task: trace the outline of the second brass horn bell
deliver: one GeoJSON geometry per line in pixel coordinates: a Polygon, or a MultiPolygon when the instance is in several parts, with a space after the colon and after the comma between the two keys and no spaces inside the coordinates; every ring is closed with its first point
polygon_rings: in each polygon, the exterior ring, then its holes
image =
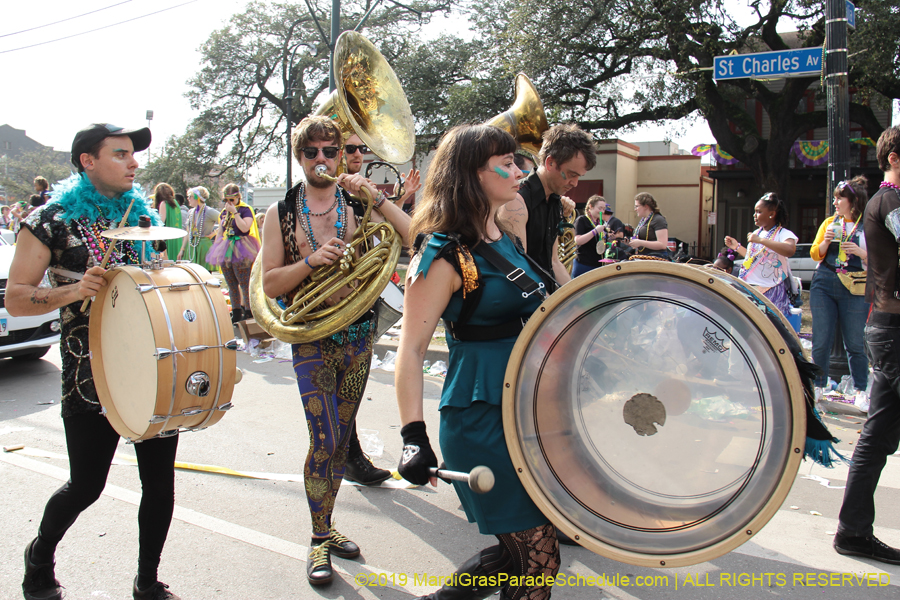
{"type": "Polygon", "coordinates": [[[497,127],[511,134],[520,146],[537,158],[542,144],[542,135],[549,127],[540,98],[533,84],[526,75],[520,73],[516,76],[515,85],[515,92],[516,96],[512,107],[503,113],[489,120],[484,124],[497,127]]]}
{"type": "MultiPolygon", "coordinates": [[[[395,271],[402,245],[400,237],[387,222],[369,222],[372,201],[369,197],[366,210],[343,258],[331,265],[317,268],[310,277],[303,280],[291,299],[292,303],[286,308],[264,294],[262,284],[261,252],[253,266],[250,281],[250,303],[254,318],[263,329],[279,340],[291,343],[304,343],[325,338],[349,326],[374,305],[395,271]],[[332,305],[329,300],[337,291],[350,287],[350,294],[332,305]]],[[[404,163],[412,158],[415,144],[414,127],[410,108],[396,75],[383,57],[367,39],[356,32],[346,31],[337,40],[334,58],[334,70],[337,89],[316,114],[333,118],[345,137],[355,132],[373,152],[388,163],[404,163]]]]}

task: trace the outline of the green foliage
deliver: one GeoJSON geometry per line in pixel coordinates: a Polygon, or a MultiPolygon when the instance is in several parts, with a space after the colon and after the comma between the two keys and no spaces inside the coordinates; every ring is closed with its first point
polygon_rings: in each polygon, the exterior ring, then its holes
{"type": "Polygon", "coordinates": [[[223,166],[215,160],[215,148],[209,148],[210,138],[194,123],[183,136],[169,138],[160,152],[145,166],[138,170],[136,179],[144,188],[148,195],[151,194],[155,185],[162,182],[169,183],[177,193],[185,194],[190,187],[205,186],[210,192],[210,206],[217,206],[221,189],[228,183],[242,183],[244,179],[238,169],[230,166],[223,166]]]}
{"type": "MultiPolygon", "coordinates": [[[[304,3],[278,4],[251,2],[243,13],[235,15],[225,27],[213,33],[201,48],[203,59],[201,69],[190,82],[193,88],[188,97],[193,108],[200,112],[191,127],[200,162],[211,164],[218,162],[243,171],[269,157],[285,157],[286,106],[285,90],[292,89],[291,122],[297,123],[327,97],[329,49],[318,28],[329,29],[331,2],[311,2],[317,18],[311,17],[304,3]]],[[[448,0],[420,0],[408,4],[425,14],[421,20],[415,14],[392,3],[382,3],[369,15],[362,33],[373,40],[394,44],[426,22],[429,14],[448,9],[448,0]]],[[[348,29],[354,28],[366,12],[373,7],[373,0],[350,0],[342,3],[342,27],[348,29]]]]}
{"type": "Polygon", "coordinates": [[[68,177],[74,169],[68,159],[68,153],[55,151],[49,147],[33,151],[25,152],[16,157],[0,158],[0,185],[5,189],[8,202],[27,201],[34,192],[33,180],[38,176],[43,176],[50,184],[52,189],[53,184],[68,177]]]}

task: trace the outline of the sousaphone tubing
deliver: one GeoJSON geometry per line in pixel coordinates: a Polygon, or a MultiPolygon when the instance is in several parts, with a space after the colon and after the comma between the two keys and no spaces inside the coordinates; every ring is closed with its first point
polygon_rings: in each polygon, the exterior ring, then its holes
{"type": "Polygon", "coordinates": [[[805,408],[800,375],[785,341],[763,312],[766,301],[744,282],[713,270],[662,262],[641,261],[600,267],[574,280],[549,297],[527,324],[516,343],[505,376],[503,407],[506,438],[513,462],[530,496],[555,525],[583,546],[613,560],[643,566],[684,566],[711,560],[747,541],[766,524],[786,498],[797,472],[805,444],[805,408]]]}

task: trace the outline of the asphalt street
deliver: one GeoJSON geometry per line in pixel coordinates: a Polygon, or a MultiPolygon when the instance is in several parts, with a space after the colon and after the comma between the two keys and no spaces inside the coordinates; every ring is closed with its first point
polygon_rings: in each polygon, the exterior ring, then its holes
{"type": "MultiPolygon", "coordinates": [[[[176,472],[176,509],[160,569],[160,579],[185,600],[242,599],[407,599],[434,590],[428,578],[448,574],[479,549],[496,543],[468,523],[452,488],[366,488],[346,485],[337,498],[336,527],[363,548],[359,560],[334,560],[339,575],[330,587],[314,589],[305,580],[305,561],[310,525],[301,473],[308,446],[308,435],[290,361],[275,359],[260,363],[240,352],[238,362],[246,375],[233,394],[235,407],[213,428],[181,435],[177,460],[197,465],[212,465],[259,476],[252,478],[187,469],[176,472]]],[[[562,575],[593,577],[602,584],[557,586],[552,597],[580,599],[749,599],[776,597],[799,599],[844,598],[875,599],[900,598],[900,567],[838,555],[831,549],[847,468],[825,469],[803,462],[789,497],[767,526],[740,548],[715,560],[691,567],[669,569],[636,567],[612,561],[579,547],[562,546],[562,575]]],[[[0,552],[0,599],[21,598],[22,551],[35,534],[46,499],[68,478],[62,420],[59,415],[60,358],[56,347],[42,360],[29,363],[0,360],[0,446],[24,448],[0,454],[0,512],[3,516],[0,552]]],[[[70,599],[128,599],[137,564],[137,508],[141,488],[131,446],[122,443],[103,496],[79,518],[57,550],[57,574],[70,599]]],[[[359,428],[375,431],[385,447],[374,463],[395,470],[401,445],[392,373],[376,369],[371,375],[359,417],[359,428]]],[[[900,544],[900,455],[890,457],[875,498],[878,509],[876,535],[894,547],[900,544]]],[[[848,456],[863,424],[859,417],[830,416],[826,419],[848,456]]],[[[426,422],[436,440],[441,378],[427,376],[426,381],[426,422]]]]}

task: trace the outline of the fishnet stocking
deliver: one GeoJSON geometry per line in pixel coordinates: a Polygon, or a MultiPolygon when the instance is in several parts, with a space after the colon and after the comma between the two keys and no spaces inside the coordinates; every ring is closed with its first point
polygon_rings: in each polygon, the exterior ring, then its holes
{"type": "MultiPolygon", "coordinates": [[[[560,567],[560,554],[554,526],[548,523],[542,526],[515,533],[498,535],[497,537],[512,556],[513,566],[510,576],[556,576],[560,567]]],[[[551,593],[551,586],[527,586],[521,585],[506,587],[504,598],[508,600],[549,600],[551,593]]]]}

